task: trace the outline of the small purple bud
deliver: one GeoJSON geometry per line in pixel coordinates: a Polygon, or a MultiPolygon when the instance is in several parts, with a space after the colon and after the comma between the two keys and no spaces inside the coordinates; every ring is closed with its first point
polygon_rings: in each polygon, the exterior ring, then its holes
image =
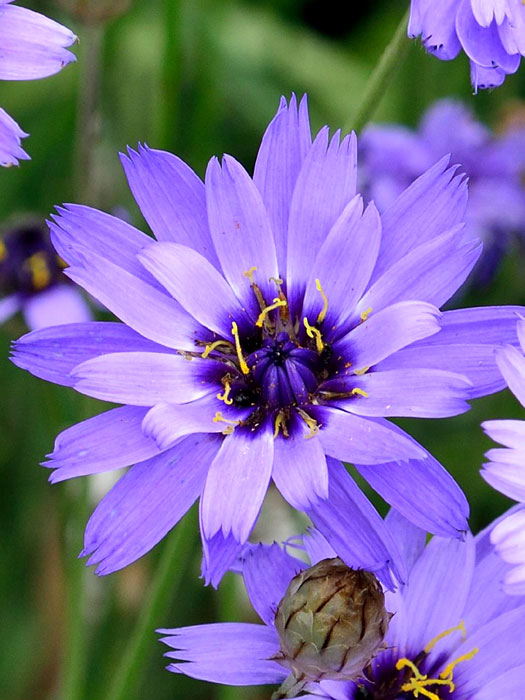
{"type": "Polygon", "coordinates": [[[376,577],[367,571],[350,569],[338,558],[324,560],[294,577],[277,609],[275,623],[280,641],[280,652],[276,660],[291,669],[291,675],[273,697],[295,697],[308,682],[324,680],[353,680],[359,677],[381,647],[386,633],[391,615],[386,611],[383,591],[376,577]]]}

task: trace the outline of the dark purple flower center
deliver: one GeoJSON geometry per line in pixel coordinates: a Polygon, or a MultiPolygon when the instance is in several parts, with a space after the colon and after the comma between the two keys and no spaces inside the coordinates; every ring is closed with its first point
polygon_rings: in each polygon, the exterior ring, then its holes
{"type": "Polygon", "coordinates": [[[60,280],[63,266],[53,247],[46,226],[37,222],[18,226],[10,229],[0,241],[0,291],[3,295],[12,294],[20,294],[24,296],[30,296],[46,289],[60,280]]]}
{"type": "MultiPolygon", "coordinates": [[[[322,335],[324,317],[310,320],[305,317],[291,318],[287,299],[279,284],[279,296],[268,306],[259,288],[251,282],[261,311],[257,321],[252,325],[245,322],[239,328],[236,321],[232,322],[232,339],[218,340],[208,345],[203,356],[223,361],[227,368],[221,379],[224,389],[216,396],[227,405],[242,409],[251,408],[252,412],[236,423],[254,430],[270,419],[274,424],[274,436],[288,437],[299,419],[305,422],[313,436],[319,431],[320,423],[316,417],[316,408],[333,399],[353,396],[353,392],[346,387],[340,392],[336,382],[335,392],[332,386],[350,364],[341,357],[334,357],[332,346],[322,335]],[[323,385],[330,380],[330,390],[323,390],[323,385]]],[[[232,425],[227,429],[230,433],[235,421],[229,421],[232,425]]],[[[217,420],[222,420],[220,412],[217,420]]]]}

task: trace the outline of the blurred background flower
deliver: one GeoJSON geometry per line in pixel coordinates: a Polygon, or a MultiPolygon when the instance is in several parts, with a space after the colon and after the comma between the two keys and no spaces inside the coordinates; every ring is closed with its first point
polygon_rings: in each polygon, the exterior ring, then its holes
{"type": "MultiPolygon", "coordinates": [[[[43,220],[58,202],[87,203],[110,212],[123,203],[130,212],[131,223],[146,231],[121,169],[117,153],[140,142],[171,151],[193,165],[201,177],[210,154],[233,153],[251,172],[263,129],[273,115],[281,94],[308,92],[313,131],[326,123],[351,127],[369,74],[400,20],[403,8],[385,0],[349,5],[343,17],[334,0],[153,0],[132,3],[125,12],[101,23],[87,23],[66,12],[65,1],[25,0],[25,5],[71,28],[79,38],[78,65],[46,80],[28,83],[2,82],[2,106],[30,132],[31,161],[20,168],[0,169],[0,221],[31,212],[43,220]]],[[[188,698],[253,699],[268,697],[265,690],[220,688],[165,673],[151,625],[132,689],[118,696],[112,684],[114,671],[122,665],[133,626],[155,581],[154,570],[170,547],[181,552],[169,569],[170,581],[162,613],[155,623],[177,626],[221,620],[254,620],[233,575],[227,575],[215,596],[198,579],[200,565],[196,513],[177,543],[170,540],[125,570],[100,581],[88,570],[82,600],[71,595],[70,581],[81,578],[85,563],[76,560],[88,514],[112,483],[90,482],[85,489],[79,480],[52,489],[47,482],[48,473],[37,465],[52,448],[54,436],[69,426],[100,411],[100,404],[80,399],[67,389],[47,385],[16,369],[7,359],[10,340],[25,332],[25,321],[17,314],[0,326],[0,374],[4,408],[0,416],[0,549],[3,564],[0,585],[2,629],[8,632],[0,657],[0,697],[4,700],[117,700],[188,698]]],[[[525,94],[525,72],[510,75],[498,90],[472,96],[466,56],[460,54],[454,62],[438,61],[408,38],[405,62],[397,66],[374,120],[416,128],[425,111],[439,98],[459,97],[481,122],[498,133],[504,124],[518,121],[525,94]]],[[[431,421],[398,421],[449,469],[470,499],[474,532],[501,513],[508,502],[479,477],[478,470],[491,440],[480,435],[479,423],[487,419],[519,417],[522,409],[508,391],[475,401],[472,411],[462,416],[431,421]]],[[[488,287],[470,291],[461,305],[524,304],[523,252],[515,239],[488,287]]],[[[258,531],[266,541],[285,538],[285,517],[277,517],[273,506],[264,509],[258,531]]],[[[302,528],[284,507],[289,534],[302,528]]],[[[384,514],[386,505],[368,489],[366,493],[384,514]]],[[[77,7],[97,6],[97,0],[76,0],[77,7]]],[[[98,318],[110,320],[109,313],[98,312],[98,318]]]]}

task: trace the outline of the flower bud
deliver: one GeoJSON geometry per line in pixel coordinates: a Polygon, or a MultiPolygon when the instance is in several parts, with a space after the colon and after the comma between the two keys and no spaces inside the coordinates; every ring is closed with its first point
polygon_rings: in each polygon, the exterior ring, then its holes
{"type": "Polygon", "coordinates": [[[352,680],[358,678],[382,645],[391,615],[385,609],[384,595],[377,579],[372,573],[348,568],[339,558],[324,560],[294,577],[277,609],[275,623],[280,641],[280,653],[275,659],[290,668],[292,675],[274,697],[294,697],[307,682],[325,680],[352,680]]]}

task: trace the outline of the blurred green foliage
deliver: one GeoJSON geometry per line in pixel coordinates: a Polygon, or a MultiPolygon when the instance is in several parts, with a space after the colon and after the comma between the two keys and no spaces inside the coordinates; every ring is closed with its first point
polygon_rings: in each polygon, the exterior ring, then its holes
{"type": "MultiPolygon", "coordinates": [[[[45,218],[56,204],[66,201],[90,202],[108,211],[123,207],[134,224],[145,228],[121,170],[117,153],[140,141],[176,152],[202,175],[210,155],[231,152],[251,169],[263,130],[275,111],[281,94],[308,92],[314,130],[326,122],[335,128],[351,123],[369,74],[406,8],[405,3],[375,0],[340,15],[340,5],[332,0],[135,0],[128,12],[103,27],[86,27],[51,1],[27,0],[24,4],[64,22],[78,33],[77,63],[51,79],[28,83],[1,83],[0,102],[31,136],[24,142],[33,160],[16,169],[0,170],[0,222],[30,211],[45,218]],[[78,116],[80,99],[96,83],[101,87],[86,137],[86,119],[78,116]],[[90,54],[95,36],[100,42],[100,67],[90,54]],[[78,149],[87,137],[90,157],[81,160],[78,149]]],[[[94,401],[87,404],[69,390],[48,386],[16,369],[7,359],[10,340],[25,331],[21,319],[15,319],[0,329],[0,370],[3,409],[0,416],[0,545],[2,572],[0,579],[0,616],[4,639],[0,662],[0,697],[4,700],[74,700],[60,692],[63,662],[68,657],[65,576],[68,571],[82,577],[83,565],[71,553],[80,550],[81,488],[77,482],[49,487],[45,470],[38,467],[60,430],[102,407],[94,401]]],[[[104,700],[163,545],[125,571],[100,581],[87,571],[85,618],[77,622],[85,640],[82,653],[84,700],[104,700]]],[[[525,71],[510,77],[499,90],[473,97],[465,57],[446,64],[426,55],[418,43],[412,42],[377,112],[376,120],[416,124],[425,108],[436,98],[449,95],[460,96],[486,121],[496,127],[505,106],[525,95],[525,71]]],[[[518,416],[518,404],[505,392],[476,402],[471,412],[458,418],[436,421],[403,421],[404,425],[448,467],[471,499],[473,530],[478,530],[507,506],[506,500],[493,492],[477,474],[488,444],[478,424],[488,418],[518,416]]],[[[218,598],[199,581],[199,551],[196,545],[188,559],[177,564],[184,568],[184,578],[160,624],[172,626],[222,619],[246,619],[249,610],[239,609],[239,592],[232,578],[226,578],[218,598]]],[[[152,629],[150,651],[145,657],[141,683],[130,700],[166,700],[171,697],[268,698],[264,690],[220,688],[166,673],[152,629]]],[[[472,291],[462,301],[467,304],[525,303],[522,272],[523,259],[512,250],[491,288],[472,291]]],[[[383,512],[385,506],[372,496],[383,512]]]]}

